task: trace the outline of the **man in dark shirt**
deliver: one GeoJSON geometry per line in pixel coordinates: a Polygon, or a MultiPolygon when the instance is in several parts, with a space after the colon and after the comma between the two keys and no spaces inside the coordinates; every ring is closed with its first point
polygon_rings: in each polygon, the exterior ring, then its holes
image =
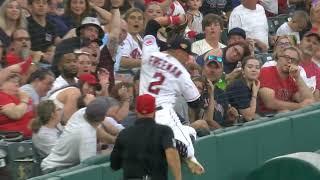
{"type": "Polygon", "coordinates": [[[173,131],[167,126],[156,124],[154,120],[155,112],[155,98],[147,94],[138,96],[136,100],[136,110],[138,118],[134,126],[128,128],[121,131],[116,140],[114,148],[111,154],[111,169],[117,170],[122,168],[125,180],[135,179],[136,180],[140,179],[143,180],[149,179],[156,180],[167,180],[168,178],[167,173],[168,167],[168,163],[176,180],[182,180],[180,161],[178,153],[175,147],[175,141],[173,131]]]}
{"type": "Polygon", "coordinates": [[[28,31],[30,35],[31,39],[31,50],[34,51],[40,51],[44,52],[51,46],[58,42],[60,39],[56,34],[56,30],[54,24],[47,19],[48,5],[48,4],[47,0],[29,0],[28,2],[31,8],[31,15],[28,19],[28,31]]]}

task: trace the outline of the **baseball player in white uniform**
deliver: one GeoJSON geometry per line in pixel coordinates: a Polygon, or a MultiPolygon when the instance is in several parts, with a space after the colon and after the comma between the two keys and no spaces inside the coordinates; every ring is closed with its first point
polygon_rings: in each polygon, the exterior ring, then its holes
{"type": "MultiPolygon", "coordinates": [[[[190,75],[181,63],[187,61],[191,53],[191,43],[187,40],[180,37],[178,38],[171,44],[170,49],[164,52],[160,52],[156,42],[156,38],[152,35],[146,35],[143,40],[142,57],[142,63],[140,77],[140,85],[139,94],[150,94],[156,98],[157,111],[155,117],[156,122],[171,127],[174,133],[175,139],[181,142],[185,145],[186,149],[185,159],[188,166],[193,173],[200,174],[204,173],[204,169],[194,156],[194,148],[190,136],[191,134],[195,139],[196,133],[192,127],[182,125],[176,113],[173,108],[176,101],[176,96],[181,95],[185,98],[189,105],[198,101],[200,95],[196,87],[192,81],[190,75]],[[180,60],[177,59],[178,56],[180,60]]],[[[197,106],[197,104],[193,104],[193,106],[197,106]]]]}

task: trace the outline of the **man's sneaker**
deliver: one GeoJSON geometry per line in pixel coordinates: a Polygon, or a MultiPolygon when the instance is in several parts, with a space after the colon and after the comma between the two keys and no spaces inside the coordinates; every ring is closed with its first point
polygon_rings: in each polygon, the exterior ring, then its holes
{"type": "Polygon", "coordinates": [[[189,157],[191,158],[187,158],[186,161],[188,167],[193,174],[195,174],[199,175],[204,173],[205,171],[202,165],[197,161],[195,157],[189,157]]]}

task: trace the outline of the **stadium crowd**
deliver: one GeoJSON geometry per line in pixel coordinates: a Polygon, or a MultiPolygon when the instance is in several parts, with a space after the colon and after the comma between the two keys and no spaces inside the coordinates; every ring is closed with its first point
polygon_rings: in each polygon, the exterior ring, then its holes
{"type": "MultiPolygon", "coordinates": [[[[182,94],[176,98],[175,110],[183,124],[194,128],[199,136],[208,135],[213,130],[230,126],[283,112],[299,109],[320,101],[320,2],[308,0],[205,0],[34,0],[3,0],[0,9],[0,131],[17,131],[23,133],[25,139],[31,139],[43,161],[41,165],[43,172],[47,173],[72,166],[106,149],[111,150],[120,131],[133,125],[137,119],[135,109],[135,99],[139,94],[140,76],[143,54],[143,38],[146,31],[156,34],[157,41],[161,52],[173,48],[172,42],[181,35],[192,43],[192,53],[183,64],[201,95],[201,102],[195,112],[190,110],[182,94]],[[96,99],[105,99],[109,104],[104,103],[96,99]]],[[[174,73],[175,69],[167,64],[157,64],[167,69],[174,73]]],[[[161,85],[161,81],[155,77],[154,86],[161,85]]],[[[150,93],[156,93],[153,88],[150,93]]]]}

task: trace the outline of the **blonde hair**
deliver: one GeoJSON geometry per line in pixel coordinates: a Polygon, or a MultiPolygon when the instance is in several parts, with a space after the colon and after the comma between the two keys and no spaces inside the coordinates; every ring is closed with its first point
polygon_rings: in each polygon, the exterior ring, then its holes
{"type": "MultiPolygon", "coordinates": [[[[6,9],[9,3],[16,1],[18,0],[5,0],[1,6],[0,9],[0,27],[2,30],[6,30],[8,28],[7,24],[6,9]]],[[[26,29],[27,27],[27,22],[26,18],[23,13],[23,9],[19,6],[20,14],[16,24],[16,29],[20,29],[21,28],[26,29]]]]}

